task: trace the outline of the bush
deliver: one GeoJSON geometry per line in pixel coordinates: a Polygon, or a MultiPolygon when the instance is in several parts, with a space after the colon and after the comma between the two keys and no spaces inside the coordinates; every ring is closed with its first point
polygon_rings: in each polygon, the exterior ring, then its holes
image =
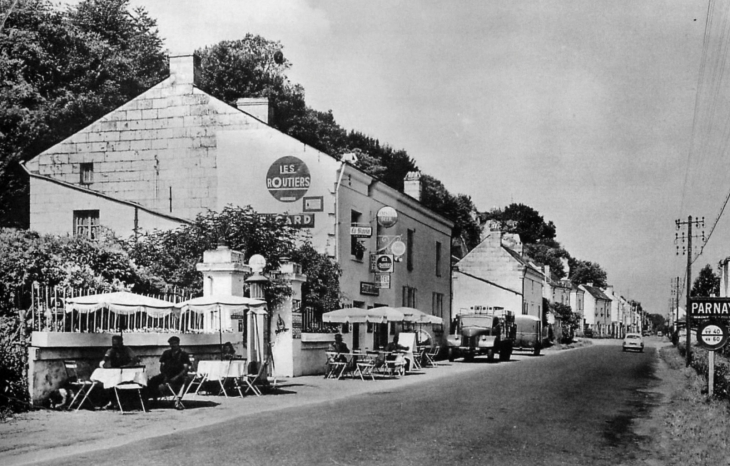
{"type": "Polygon", "coordinates": [[[0,316],[0,419],[4,419],[13,412],[25,411],[28,407],[29,395],[27,380],[25,373],[25,361],[27,353],[27,346],[26,339],[21,340],[20,336],[21,329],[17,318],[0,316]]]}

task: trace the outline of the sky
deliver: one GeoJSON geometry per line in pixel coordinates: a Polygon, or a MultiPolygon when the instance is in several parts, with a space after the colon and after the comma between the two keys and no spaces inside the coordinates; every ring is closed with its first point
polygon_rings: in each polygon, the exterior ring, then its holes
{"type": "MultiPolygon", "coordinates": [[[[730,130],[730,94],[725,88],[728,6],[718,0],[708,9],[708,0],[545,0],[541,1],[303,0],[131,0],[132,5],[144,6],[157,23],[170,52],[186,52],[251,33],[282,43],[284,56],[293,64],[288,77],[305,88],[307,105],[319,111],[331,110],[342,128],[357,130],[397,149],[405,149],[423,172],[441,180],[450,192],[470,195],[480,212],[514,203],[528,204],[557,226],[557,239],[575,258],[600,263],[618,294],[641,302],[645,311],[668,314],[672,279],[686,277],[687,257],[675,253],[676,220],[704,216],[706,237],[719,214],[730,188],[726,151],[730,130]]],[[[705,263],[715,268],[720,260],[730,255],[730,221],[723,214],[701,255],[693,257],[693,278],[705,263]]]]}

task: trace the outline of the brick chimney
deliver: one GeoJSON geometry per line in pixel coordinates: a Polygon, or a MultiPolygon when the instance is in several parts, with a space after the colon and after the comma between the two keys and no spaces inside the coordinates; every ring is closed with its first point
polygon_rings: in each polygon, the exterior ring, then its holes
{"type": "Polygon", "coordinates": [[[496,221],[491,220],[486,223],[486,226],[489,231],[487,238],[488,244],[493,248],[501,248],[502,242],[502,234],[501,227],[500,223],[496,221]]]}
{"type": "Polygon", "coordinates": [[[243,111],[268,124],[271,118],[272,109],[270,107],[268,98],[241,98],[237,100],[236,105],[239,110],[243,111]]]}
{"type": "Polygon", "coordinates": [[[173,80],[173,85],[181,85],[190,84],[194,85],[198,82],[199,74],[199,59],[191,53],[180,53],[178,54],[170,55],[169,60],[170,76],[173,80]]]}
{"type": "Polygon", "coordinates": [[[422,190],[421,177],[421,173],[417,171],[408,172],[404,180],[404,193],[409,196],[419,201],[421,200],[422,190]]]}

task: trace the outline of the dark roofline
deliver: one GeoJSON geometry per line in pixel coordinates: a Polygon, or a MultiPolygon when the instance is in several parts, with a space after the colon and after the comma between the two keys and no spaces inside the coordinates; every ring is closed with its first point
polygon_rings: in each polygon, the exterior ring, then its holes
{"type": "Polygon", "coordinates": [[[98,192],[60,180],[43,175],[33,173],[25,167],[24,162],[19,163],[23,169],[29,176],[60,185],[64,187],[76,190],[84,193],[93,195],[107,200],[132,207],[146,212],[150,214],[170,220],[191,225],[193,222],[187,219],[159,212],[133,202],[119,199],[103,193],[98,192]]]}
{"type": "Polygon", "coordinates": [[[612,301],[612,299],[607,296],[598,288],[591,286],[586,285],[582,285],[591,295],[598,299],[602,299],[608,301],[612,301]]]}

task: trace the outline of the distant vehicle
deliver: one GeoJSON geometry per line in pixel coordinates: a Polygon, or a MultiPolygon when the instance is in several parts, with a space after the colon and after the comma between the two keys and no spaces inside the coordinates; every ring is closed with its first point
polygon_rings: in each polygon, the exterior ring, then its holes
{"type": "Polygon", "coordinates": [[[663,333],[662,331],[658,331],[657,334],[658,337],[663,337],[663,333]]]}
{"type": "Polygon", "coordinates": [[[592,338],[593,336],[593,330],[591,329],[585,329],[584,334],[585,337],[588,338],[592,338]]]}
{"type": "Polygon", "coordinates": [[[651,336],[651,332],[647,330],[646,329],[643,333],[643,336],[651,336]]]}
{"type": "Polygon", "coordinates": [[[627,333],[623,341],[623,345],[622,348],[624,352],[631,350],[636,351],[643,352],[644,348],[644,343],[641,335],[637,333],[627,333]]]}

